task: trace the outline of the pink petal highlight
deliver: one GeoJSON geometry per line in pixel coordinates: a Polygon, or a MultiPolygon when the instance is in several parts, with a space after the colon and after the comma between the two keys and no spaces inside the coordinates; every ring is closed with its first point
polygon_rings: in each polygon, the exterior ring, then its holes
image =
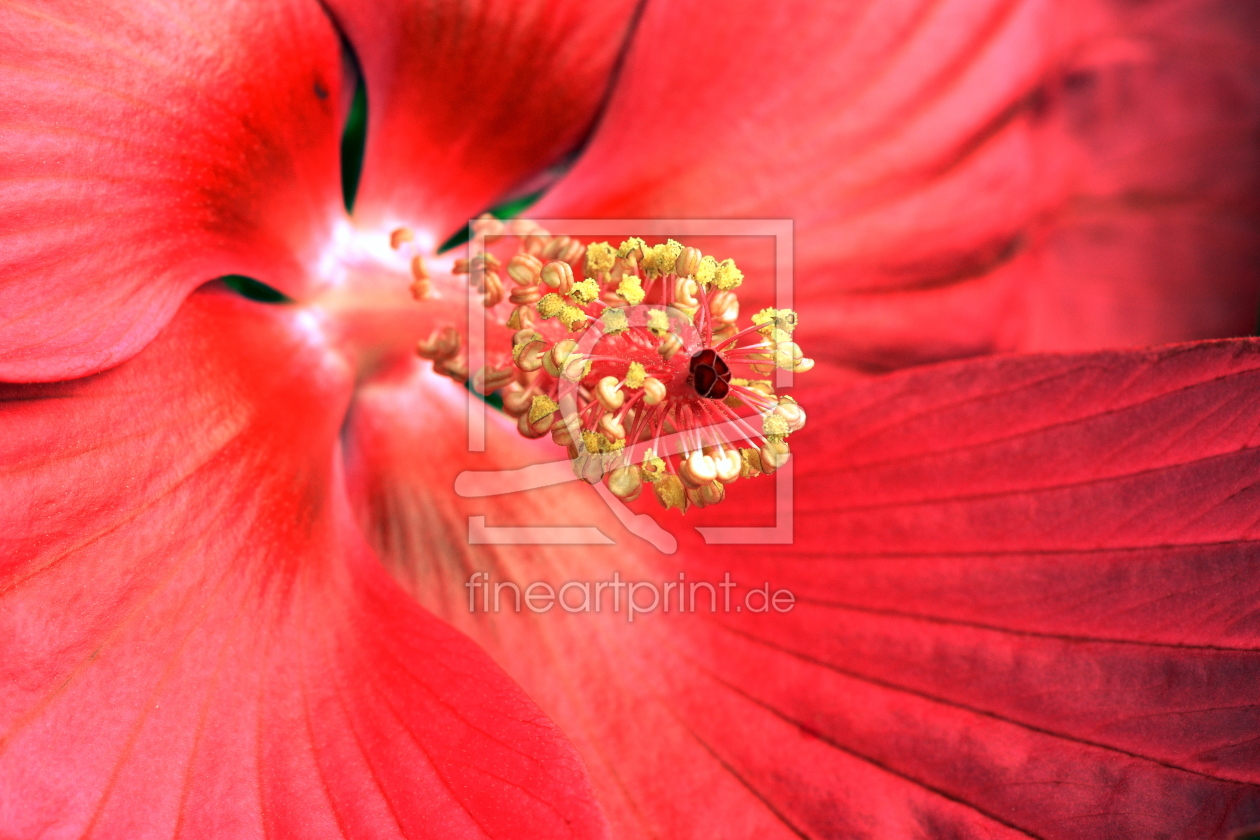
{"type": "MultiPolygon", "coordinates": [[[[1254,196],[1260,173],[1255,143],[1260,100],[1260,31],[1252,5],[1234,0],[1171,0],[1138,4],[1091,0],[1064,3],[1047,0],[876,0],[803,12],[783,4],[753,3],[716,15],[702,2],[649,4],[605,120],[575,168],[535,212],[544,217],[794,218],[797,304],[806,316],[801,336],[826,344],[810,351],[852,364],[883,368],[1003,350],[1089,349],[1248,334],[1255,327],[1260,236],[1254,196]]],[[[771,276],[770,267],[749,262],[750,277],[771,276]]]]}
{"type": "Polygon", "coordinates": [[[129,4],[65,2],[6,6],[0,13],[0,178],[4,183],[0,213],[0,380],[49,381],[101,371],[137,353],[166,324],[190,290],[215,277],[233,273],[252,276],[298,298],[311,289],[306,270],[314,264],[340,211],[338,144],[345,102],[337,37],[317,3],[153,3],[140,14],[129,4]]]}
{"type": "Polygon", "coordinates": [[[556,720],[582,752],[617,837],[708,837],[718,825],[730,836],[943,836],[1144,838],[1161,834],[1208,840],[1260,821],[1260,770],[1252,748],[1258,721],[1252,688],[1260,668],[1254,489],[1260,430],[1256,415],[1260,344],[1253,340],[1176,347],[1158,351],[997,358],[935,366],[836,388],[801,389],[810,424],[795,436],[795,545],[705,546],[695,525],[763,524],[773,517],[773,481],[738,481],[720,505],[686,516],[653,514],[679,537],[678,555],[660,555],[620,528],[580,484],[465,500],[447,491],[461,470],[519,466],[554,454],[494,438],[490,458],[454,454],[462,416],[456,391],[373,390],[357,407],[351,473],[361,522],[420,600],[480,641],[556,720]],[[787,613],[709,612],[703,590],[697,612],[602,613],[514,610],[469,611],[465,583],[476,570],[499,582],[640,580],[719,580],[728,571],[744,591],[765,581],[794,593],[797,605],[787,613]],[[617,546],[468,546],[462,541],[470,514],[497,526],[575,520],[598,526],[617,546]]]}
{"type": "Polygon", "coordinates": [[[514,188],[523,187],[570,151],[585,134],[604,99],[610,76],[634,16],[634,0],[590,4],[565,0],[481,0],[475,3],[396,0],[368,5],[347,0],[333,0],[328,4],[357,51],[366,79],[369,120],[365,161],[355,215],[371,223],[407,223],[435,246],[514,188]]]}
{"type": "Polygon", "coordinates": [[[419,607],[393,583],[357,533],[342,489],[337,440],[352,381],[350,371],[310,337],[306,314],[296,307],[264,307],[218,291],[194,294],[168,328],[140,355],[113,370],[75,382],[3,388],[3,564],[0,568],[0,792],[0,834],[117,837],[229,836],[374,837],[601,837],[606,832],[580,760],[558,730],[476,646],[419,607]]]}

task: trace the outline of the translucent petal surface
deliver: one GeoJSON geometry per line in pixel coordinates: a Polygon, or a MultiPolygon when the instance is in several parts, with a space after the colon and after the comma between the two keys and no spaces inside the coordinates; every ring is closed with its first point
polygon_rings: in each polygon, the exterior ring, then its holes
{"type": "Polygon", "coordinates": [[[624,531],[593,495],[576,484],[465,500],[449,492],[461,470],[519,466],[557,456],[557,451],[494,441],[480,464],[467,455],[429,456],[448,429],[463,430],[458,394],[434,385],[408,403],[408,389],[368,391],[355,412],[351,478],[362,521],[421,600],[476,637],[558,722],[583,752],[617,837],[710,837],[716,825],[728,836],[1217,838],[1260,819],[1254,687],[1260,667],[1256,481],[1260,344],[1242,340],[1139,353],[999,358],[930,367],[851,386],[802,390],[810,424],[793,438],[796,536],[793,545],[705,546],[690,525],[773,524],[773,481],[737,481],[724,504],[685,517],[658,515],[679,537],[677,555],[660,555],[624,531]],[[516,610],[510,588],[488,613],[464,585],[477,570],[498,582],[639,581],[736,581],[731,610],[712,613],[703,587],[696,612],[613,613],[605,590],[603,613],[516,610]],[[618,546],[467,546],[471,515],[494,527],[538,523],[595,525],[618,546]],[[767,582],[796,596],[790,612],[750,613],[748,591],[767,582]]]}
{"type": "MultiPolygon", "coordinates": [[[[1084,349],[1249,334],[1255,325],[1260,240],[1254,195],[1260,171],[1254,140],[1260,112],[1259,27],[1253,4],[1231,0],[1162,0],[1145,4],[1104,0],[872,0],[809,10],[770,2],[745,4],[721,14],[696,1],[649,4],[610,107],[589,149],[534,213],[545,217],[680,218],[789,218],[795,221],[795,291],[811,353],[878,368],[1007,349],[1084,349]]],[[[732,242],[727,254],[747,263],[749,302],[764,306],[770,295],[769,268],[732,242]]]]}
{"type": "Polygon", "coordinates": [[[353,374],[320,340],[309,314],[210,291],[192,296],[170,326],[141,354],[113,370],[66,384],[7,386],[0,392],[0,546],[0,832],[8,836],[177,837],[598,837],[605,832],[580,760],[558,730],[474,644],[416,605],[386,574],[353,525],[341,486],[338,436],[353,374]]]}
{"type": "Polygon", "coordinates": [[[370,4],[343,0],[328,3],[355,48],[366,79],[369,117],[365,163],[355,213],[369,223],[407,223],[435,247],[514,187],[521,187],[573,149],[588,129],[605,96],[610,74],[627,36],[635,4],[630,0],[595,3],[548,0],[489,0],[393,0],[370,4]]]}
{"type": "Polygon", "coordinates": [[[191,289],[219,275],[249,275],[297,298],[309,289],[309,275],[340,211],[337,143],[345,105],[337,36],[318,4],[297,0],[262,5],[241,0],[220,3],[148,2],[141,4],[53,0],[31,4],[6,3],[0,11],[0,302],[0,380],[47,381],[97,372],[133,355],[161,329],[191,289]]]}

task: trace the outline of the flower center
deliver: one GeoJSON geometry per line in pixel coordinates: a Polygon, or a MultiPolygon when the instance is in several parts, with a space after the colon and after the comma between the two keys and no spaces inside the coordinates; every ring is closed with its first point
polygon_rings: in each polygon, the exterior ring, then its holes
{"type": "MultiPolygon", "coordinates": [[[[532,439],[548,435],[568,452],[577,476],[591,483],[603,482],[619,498],[632,502],[648,483],[663,506],[683,510],[722,501],[728,483],[777,471],[789,458],[787,436],[804,425],[805,413],[792,397],[778,395],[768,376],[775,368],[805,373],[814,365],[791,339],[798,317],[790,310],[765,309],[752,316],[750,326],[738,328],[739,302],[736,292],[744,276],[731,259],[720,261],[673,240],[653,246],[633,237],[615,247],[606,242],[585,244],[566,236],[552,236],[532,222],[517,220],[506,224],[485,217],[476,229],[487,249],[454,265],[482,298],[491,320],[503,326],[497,347],[493,335],[488,339],[485,367],[473,373],[472,385],[483,394],[501,393],[504,412],[517,419],[519,433],[532,439]]],[[[418,350],[439,372],[464,382],[469,373],[454,326],[436,331],[418,350]]],[[[413,292],[423,299],[430,278],[417,271],[413,292]]],[[[396,231],[395,244],[407,237],[396,231]]]]}
{"type": "Polygon", "coordinates": [[[730,367],[716,350],[705,348],[692,355],[690,364],[691,383],[699,397],[714,399],[725,399],[729,393],[731,377],[730,367]]]}

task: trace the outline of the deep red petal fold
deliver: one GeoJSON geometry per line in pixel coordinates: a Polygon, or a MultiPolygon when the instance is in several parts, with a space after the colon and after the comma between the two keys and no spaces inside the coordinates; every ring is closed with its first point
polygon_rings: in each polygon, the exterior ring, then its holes
{"type": "MultiPolygon", "coordinates": [[[[1170,0],[1138,4],[1096,0],[927,0],[832,4],[808,13],[774,2],[745,3],[717,14],[709,2],[649,3],[605,119],[575,167],[535,211],[539,217],[786,218],[795,220],[795,291],[811,353],[879,368],[1002,350],[1088,349],[1250,334],[1259,300],[1260,218],[1254,198],[1260,171],[1254,136],[1260,125],[1260,26],[1254,5],[1240,0],[1170,0]]],[[[770,299],[770,268],[748,255],[749,301],[762,306],[770,299]]],[[[739,243],[732,242],[727,255],[743,260],[739,243]]]]}
{"type": "Polygon", "coordinates": [[[525,186],[568,153],[587,132],[605,96],[611,73],[634,15],[635,0],[614,0],[595,4],[563,0],[484,0],[470,3],[447,0],[392,0],[370,4],[344,0],[330,0],[329,5],[354,47],[365,77],[369,118],[365,159],[355,213],[368,223],[409,224],[433,248],[511,190],[525,186]]]}
{"type": "Polygon", "coordinates": [[[47,381],[99,372],[133,355],[159,331],[192,289],[219,275],[248,275],[297,297],[309,289],[306,269],[314,265],[341,210],[338,145],[345,104],[338,37],[318,4],[304,0],[260,4],[235,0],[223,3],[154,2],[140,12],[129,3],[50,0],[33,5],[5,4],[0,14],[0,182],[0,380],[47,381]]]}
{"type": "Polygon", "coordinates": [[[342,488],[338,439],[353,374],[314,337],[311,314],[296,307],[265,307],[220,291],[193,294],[172,324],[140,355],[108,372],[63,384],[5,386],[0,393],[0,543],[0,833],[9,836],[174,837],[598,837],[606,833],[580,760],[558,730],[473,643],[416,605],[387,575],[354,526],[342,488]]]}
{"type": "Polygon", "coordinates": [[[619,526],[597,497],[577,484],[470,499],[449,493],[461,472],[519,466],[564,454],[492,437],[490,456],[461,455],[463,404],[454,386],[370,390],[354,409],[350,473],[360,518],[421,601],[476,637],[558,722],[583,753],[617,837],[709,837],[719,825],[726,836],[1219,838],[1260,820],[1260,770],[1254,747],[1260,724],[1253,688],[1260,675],[1260,509],[1254,499],[1260,462],[1260,340],[1241,340],[1136,352],[996,358],[923,368],[841,388],[800,390],[810,423],[794,437],[795,543],[706,546],[693,526],[774,524],[774,480],[736,481],[723,504],[679,517],[657,515],[680,540],[677,555],[661,555],[619,526]],[[478,570],[497,582],[638,581],[737,581],[733,605],[767,582],[796,596],[788,613],[710,610],[702,588],[696,612],[625,612],[579,613],[515,611],[509,590],[499,611],[469,610],[466,581],[478,570]],[[467,544],[473,515],[494,526],[582,523],[595,526],[617,544],[574,547],[467,544]]]}

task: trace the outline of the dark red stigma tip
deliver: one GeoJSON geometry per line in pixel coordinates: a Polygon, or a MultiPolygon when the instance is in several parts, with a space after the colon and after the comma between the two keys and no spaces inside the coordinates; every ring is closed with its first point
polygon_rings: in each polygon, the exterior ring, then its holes
{"type": "Polygon", "coordinates": [[[724,399],[728,394],[730,389],[731,371],[724,359],[713,348],[705,348],[694,354],[690,362],[690,379],[695,390],[699,396],[712,399],[724,399]]]}

